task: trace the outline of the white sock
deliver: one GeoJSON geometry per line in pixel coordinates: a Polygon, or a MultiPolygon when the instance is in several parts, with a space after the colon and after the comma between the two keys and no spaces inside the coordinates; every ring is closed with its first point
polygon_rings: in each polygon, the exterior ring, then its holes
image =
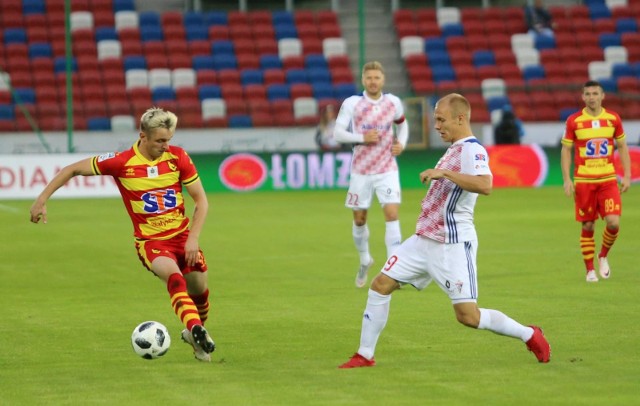
{"type": "Polygon", "coordinates": [[[397,247],[401,244],[402,240],[400,227],[400,223],[398,220],[386,222],[385,240],[387,251],[387,259],[391,256],[397,247]]]}
{"type": "Polygon", "coordinates": [[[364,265],[368,265],[371,259],[369,251],[369,230],[367,224],[365,224],[362,226],[358,226],[354,223],[352,228],[352,232],[353,238],[355,245],[360,257],[360,264],[364,265]]]}
{"type": "Polygon", "coordinates": [[[498,334],[518,338],[525,342],[529,340],[533,334],[533,329],[517,322],[498,310],[480,308],[480,321],[477,329],[486,329],[498,334]]]}
{"type": "Polygon", "coordinates": [[[358,351],[359,354],[368,359],[372,359],[374,355],[376,345],[379,337],[386,324],[388,317],[390,305],[391,295],[382,295],[370,289],[369,288],[367,304],[363,316],[360,344],[358,351]]]}

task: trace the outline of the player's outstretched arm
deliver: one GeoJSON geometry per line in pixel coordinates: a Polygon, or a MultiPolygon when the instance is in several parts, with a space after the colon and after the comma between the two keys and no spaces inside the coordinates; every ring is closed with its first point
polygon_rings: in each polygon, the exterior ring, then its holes
{"type": "Polygon", "coordinates": [[[200,179],[196,180],[198,181],[186,186],[187,191],[194,201],[195,205],[190,227],[189,235],[185,245],[185,259],[190,267],[191,266],[195,265],[198,259],[199,249],[199,237],[207,216],[208,210],[208,201],[207,196],[200,179]]]}
{"type": "Polygon", "coordinates": [[[46,225],[47,219],[46,202],[53,193],[68,182],[72,178],[79,175],[88,176],[94,175],[91,165],[91,158],[87,158],[64,167],[60,172],[58,172],[36,199],[33,204],[30,210],[30,221],[37,224],[41,218],[46,225]]]}
{"type": "Polygon", "coordinates": [[[617,148],[620,159],[623,169],[623,176],[621,180],[620,187],[621,192],[626,192],[630,188],[631,182],[631,162],[628,147],[625,139],[617,141],[617,148]]]}

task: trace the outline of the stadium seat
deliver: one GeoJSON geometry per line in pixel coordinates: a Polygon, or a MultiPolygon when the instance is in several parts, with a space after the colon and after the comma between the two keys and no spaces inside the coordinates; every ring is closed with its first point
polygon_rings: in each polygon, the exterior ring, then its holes
{"type": "Polygon", "coordinates": [[[290,89],[288,84],[275,84],[271,84],[266,86],[267,92],[267,97],[270,101],[282,99],[290,100],[290,89]]]}
{"type": "Polygon", "coordinates": [[[282,59],[291,56],[302,56],[302,45],[301,41],[297,38],[284,38],[279,40],[278,41],[278,56],[282,59]]]}
{"type": "Polygon", "coordinates": [[[610,78],[612,73],[612,63],[605,61],[592,61],[588,63],[588,69],[589,79],[601,81],[603,79],[610,78]]]}
{"type": "Polygon", "coordinates": [[[325,38],[323,41],[323,55],[328,59],[334,56],[339,55],[347,55],[347,50],[346,41],[342,38],[325,38]]]}
{"type": "Polygon", "coordinates": [[[319,121],[318,110],[318,105],[316,99],[309,97],[301,97],[299,98],[295,98],[293,102],[293,109],[294,117],[296,124],[301,125],[315,125],[319,121]]]}
{"type": "Polygon", "coordinates": [[[425,52],[425,48],[424,39],[418,36],[406,36],[400,39],[400,54],[403,59],[406,59],[407,56],[414,54],[422,54],[425,52]]]}
{"type": "Polygon", "coordinates": [[[484,79],[481,83],[481,90],[483,98],[486,100],[491,97],[506,96],[506,85],[504,80],[499,78],[490,78],[484,79]]]}
{"type": "Polygon", "coordinates": [[[461,23],[461,13],[459,7],[441,7],[436,10],[436,18],[439,26],[442,27],[447,24],[456,23],[461,23]]]}
{"type": "Polygon", "coordinates": [[[627,49],[623,46],[609,46],[604,49],[604,59],[609,62],[613,64],[620,63],[626,63],[628,60],[628,56],[627,49]]]}
{"type": "Polygon", "coordinates": [[[201,108],[202,112],[202,117],[205,121],[210,119],[225,118],[226,116],[226,104],[224,100],[219,98],[208,98],[202,100],[201,108]]]}
{"type": "Polygon", "coordinates": [[[192,87],[196,85],[196,76],[195,71],[191,68],[179,68],[171,71],[171,83],[173,88],[177,90],[182,87],[192,87]]]}
{"type": "Polygon", "coordinates": [[[116,132],[134,132],[136,129],[136,122],[134,117],[130,115],[115,115],[110,118],[110,125],[111,131],[116,132]]]}

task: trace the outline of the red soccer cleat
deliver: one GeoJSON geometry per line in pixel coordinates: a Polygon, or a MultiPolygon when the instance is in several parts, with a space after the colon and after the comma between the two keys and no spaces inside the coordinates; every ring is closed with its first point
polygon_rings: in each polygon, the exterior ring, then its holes
{"type": "Polygon", "coordinates": [[[343,369],[350,368],[367,367],[371,367],[376,365],[375,359],[368,360],[356,352],[350,359],[350,360],[343,364],[337,367],[343,369]]]}
{"type": "Polygon", "coordinates": [[[530,326],[534,331],[532,336],[526,343],[527,349],[534,353],[539,362],[544,363],[549,362],[551,354],[550,346],[545,337],[542,330],[536,326],[530,326]]]}

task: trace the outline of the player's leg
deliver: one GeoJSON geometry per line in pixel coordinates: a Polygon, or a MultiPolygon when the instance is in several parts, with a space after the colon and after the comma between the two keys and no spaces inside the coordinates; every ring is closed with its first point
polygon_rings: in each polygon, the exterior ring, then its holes
{"type": "Polygon", "coordinates": [[[382,206],[386,224],[385,233],[385,242],[387,250],[387,258],[391,257],[396,248],[402,243],[402,238],[398,212],[401,201],[401,193],[400,188],[399,175],[397,171],[395,171],[379,175],[375,187],[377,197],[382,206]]]}
{"type": "Polygon", "coordinates": [[[598,256],[599,272],[602,278],[609,278],[611,272],[607,257],[610,250],[618,236],[621,211],[621,199],[618,187],[617,182],[609,182],[603,185],[598,194],[598,210],[600,214],[605,220],[606,224],[603,234],[601,249],[598,256]]]}
{"type": "Polygon", "coordinates": [[[362,287],[366,284],[368,271],[373,262],[369,249],[369,240],[370,234],[367,222],[368,209],[370,206],[372,198],[372,185],[369,177],[364,175],[352,174],[345,204],[345,206],[353,210],[352,238],[359,256],[359,266],[356,277],[356,287],[362,287]]]}
{"type": "Polygon", "coordinates": [[[580,250],[585,266],[587,282],[597,282],[598,280],[594,267],[595,245],[594,232],[597,215],[596,209],[597,203],[595,190],[592,184],[586,183],[576,183],[575,188],[575,219],[582,223],[580,238],[580,250]]]}
{"type": "Polygon", "coordinates": [[[362,321],[360,343],[357,353],[348,361],[339,368],[367,367],[375,365],[374,355],[377,342],[385,326],[388,319],[392,292],[400,287],[399,280],[403,283],[410,283],[418,289],[424,289],[432,279],[423,270],[425,266],[426,251],[419,237],[413,235],[401,245],[393,256],[389,258],[379,274],[374,279],[369,290],[367,301],[362,321]]]}
{"type": "Polygon", "coordinates": [[[527,343],[527,347],[535,353],[540,362],[548,362],[550,351],[540,329],[536,327],[527,327],[517,322],[498,310],[478,308],[477,304],[478,292],[476,256],[477,252],[477,241],[472,241],[455,244],[442,244],[438,255],[433,263],[431,274],[441,288],[451,299],[456,318],[461,324],[472,328],[489,330],[497,334],[518,338],[527,343]]]}

